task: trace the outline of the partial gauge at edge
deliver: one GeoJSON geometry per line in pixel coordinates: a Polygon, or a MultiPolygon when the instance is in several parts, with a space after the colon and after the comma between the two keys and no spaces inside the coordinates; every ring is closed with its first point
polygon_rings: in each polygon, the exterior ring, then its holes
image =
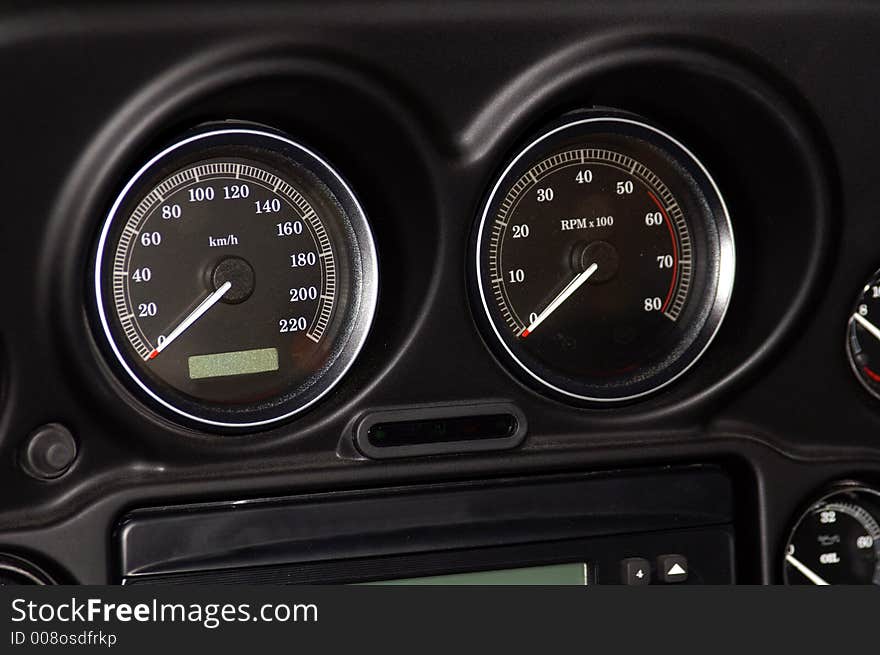
{"type": "Polygon", "coordinates": [[[783,574],[785,585],[880,584],[880,493],[874,489],[853,483],[840,483],[810,506],[797,520],[785,548],[783,574]]]}
{"type": "Polygon", "coordinates": [[[103,223],[94,263],[94,284],[98,321],[112,353],[125,375],[149,401],[187,423],[218,428],[256,428],[289,418],[317,402],[344,376],[363,346],[376,310],[378,276],[375,247],[365,213],[348,184],[322,157],[279,132],[248,124],[222,124],[201,129],[168,147],[147,162],[122,189],[103,223]]]}
{"type": "Polygon", "coordinates": [[[723,321],[732,292],[735,264],[733,235],[726,205],[712,177],[691,151],[663,131],[628,113],[591,113],[575,116],[547,130],[515,156],[495,183],[482,210],[476,235],[475,258],[479,300],[490,327],[490,334],[519,371],[540,387],[573,400],[599,403],[632,400],[654,392],[681,376],[704,353],[723,321]]]}
{"type": "Polygon", "coordinates": [[[847,324],[846,352],[853,372],[864,387],[876,398],[880,398],[880,270],[865,284],[855,303],[847,324]]]}

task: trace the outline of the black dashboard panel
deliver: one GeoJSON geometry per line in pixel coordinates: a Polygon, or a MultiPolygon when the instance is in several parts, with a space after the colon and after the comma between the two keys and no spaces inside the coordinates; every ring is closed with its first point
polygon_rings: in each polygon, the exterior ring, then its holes
{"type": "Polygon", "coordinates": [[[734,580],[731,486],[725,475],[716,467],[681,467],[659,471],[499,480],[489,485],[468,483],[416,490],[395,489],[258,502],[181,507],[170,513],[166,508],[139,510],[124,517],[117,535],[124,584],[169,584],[198,581],[275,580],[280,576],[289,581],[366,581],[512,566],[519,567],[551,562],[583,562],[588,584],[617,584],[620,555],[636,553],[650,560],[669,552],[688,552],[688,580],[722,585],[734,580]],[[633,534],[620,539],[621,530],[633,534]]]}
{"type": "Polygon", "coordinates": [[[858,3],[545,2],[319,3],[32,6],[0,12],[0,77],[4,82],[0,233],[0,274],[5,282],[0,328],[0,551],[29,558],[58,580],[86,583],[119,582],[122,574],[115,529],[135,509],[376,490],[492,484],[495,480],[618,470],[623,486],[639,488],[625,470],[685,465],[717,466],[730,481],[737,583],[782,583],[785,541],[798,514],[830,483],[847,479],[880,485],[880,403],[863,389],[847,362],[845,339],[853,303],[880,262],[873,157],[880,146],[874,64],[880,7],[858,3]],[[254,433],[223,435],[179,423],[146,400],[118,372],[96,327],[96,304],[90,283],[101,225],[121,187],[149,158],[194,128],[217,121],[249,121],[278,129],[325,156],[357,192],[378,249],[379,285],[375,319],[362,351],[334,392],[291,420],[254,433]],[[612,407],[584,406],[544,393],[515,372],[493,343],[474,294],[472,256],[479,213],[504,166],[551,123],[584,110],[630,112],[664,128],[697,154],[725,195],[736,240],[736,277],[728,313],[710,349],[682,378],[652,396],[612,407]],[[358,450],[354,432],[370,412],[485,404],[509,404],[527,420],[528,432],[510,448],[375,460],[358,450]],[[33,432],[56,422],[68,428],[77,445],[76,460],[58,476],[39,480],[21,464],[33,432]]]}

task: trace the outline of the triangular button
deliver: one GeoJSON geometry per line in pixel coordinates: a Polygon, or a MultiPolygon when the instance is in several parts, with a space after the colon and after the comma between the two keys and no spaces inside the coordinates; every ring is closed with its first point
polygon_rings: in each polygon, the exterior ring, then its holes
{"type": "Polygon", "coordinates": [[[667,575],[683,575],[687,572],[677,562],[667,571],[667,575]]]}

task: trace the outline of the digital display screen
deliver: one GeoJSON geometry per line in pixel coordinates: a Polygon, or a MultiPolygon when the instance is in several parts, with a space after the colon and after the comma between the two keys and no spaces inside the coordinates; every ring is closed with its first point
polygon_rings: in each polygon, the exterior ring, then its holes
{"type": "Polygon", "coordinates": [[[188,357],[189,376],[192,380],[227,376],[252,374],[279,370],[278,350],[274,348],[259,349],[202,355],[188,357]]]}
{"type": "Polygon", "coordinates": [[[562,564],[452,574],[391,580],[368,583],[375,585],[556,585],[583,586],[588,584],[587,563],[566,563],[562,564]]]}

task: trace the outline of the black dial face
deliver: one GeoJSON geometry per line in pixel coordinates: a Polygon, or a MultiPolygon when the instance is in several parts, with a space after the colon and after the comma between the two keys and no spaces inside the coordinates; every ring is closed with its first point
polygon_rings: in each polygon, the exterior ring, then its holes
{"type": "Polygon", "coordinates": [[[846,347],[849,360],[854,373],[866,389],[880,399],[880,272],[877,272],[863,288],[848,319],[846,347]]]}
{"type": "Polygon", "coordinates": [[[880,584],[880,529],[877,519],[880,508],[880,495],[870,489],[856,487],[833,493],[810,507],[797,523],[785,551],[784,576],[786,584],[824,585],[829,584],[880,584]]]}
{"type": "Polygon", "coordinates": [[[496,185],[483,212],[477,239],[477,267],[480,296],[494,335],[519,367],[544,386],[568,396],[590,401],[626,400],[647,394],[676,378],[701,355],[719,327],[732,291],[734,260],[733,240],[726,209],[715,185],[701,164],[680,144],[654,128],[630,119],[605,117],[570,122],[547,133],[518,154],[496,185]]]}
{"type": "Polygon", "coordinates": [[[219,427],[256,427],[290,416],[316,401],[341,377],[358,352],[371,322],[376,296],[375,252],[366,219],[350,189],[323,159],[279,134],[244,128],[227,128],[197,134],[162,152],[141,170],[120,195],[104,225],[94,271],[100,319],[114,355],[133,381],[156,403],[191,421],[219,427]]]}

